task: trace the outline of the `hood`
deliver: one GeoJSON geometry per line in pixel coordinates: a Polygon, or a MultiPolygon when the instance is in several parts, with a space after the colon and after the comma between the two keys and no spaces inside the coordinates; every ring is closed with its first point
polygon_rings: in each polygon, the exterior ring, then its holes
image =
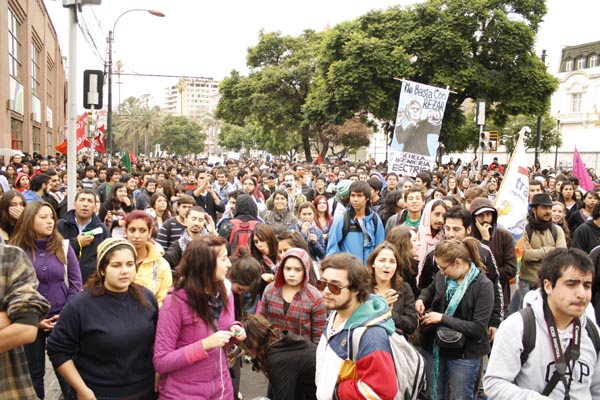
{"type": "Polygon", "coordinates": [[[21,173],[18,173],[15,179],[15,187],[17,187],[19,183],[19,182],[22,178],[27,177],[28,179],[28,177],[25,173],[19,172],[21,173]]]}
{"type": "Polygon", "coordinates": [[[286,259],[292,257],[299,259],[304,267],[304,275],[302,284],[302,288],[307,283],[311,266],[311,260],[307,252],[300,248],[290,248],[284,254],[277,270],[276,269],[275,285],[277,288],[281,288],[285,282],[283,274],[283,266],[286,259]]]}
{"type": "Polygon", "coordinates": [[[244,221],[247,221],[251,219],[257,219],[258,213],[258,208],[256,203],[254,199],[250,196],[246,194],[242,194],[237,197],[236,201],[235,214],[235,218],[238,218],[244,221]]]}
{"type": "Polygon", "coordinates": [[[362,326],[382,326],[388,333],[389,336],[395,332],[395,325],[393,321],[390,309],[384,297],[383,296],[371,294],[366,302],[362,304],[357,308],[344,326],[344,330],[350,329],[362,326]]]}
{"type": "Polygon", "coordinates": [[[487,198],[482,197],[478,197],[473,200],[470,207],[470,211],[473,218],[472,229],[472,235],[478,239],[482,239],[478,229],[477,230],[476,225],[475,217],[478,212],[483,209],[487,209],[485,211],[492,211],[492,229],[489,235],[493,238],[496,230],[497,224],[498,213],[491,201],[487,198]]]}

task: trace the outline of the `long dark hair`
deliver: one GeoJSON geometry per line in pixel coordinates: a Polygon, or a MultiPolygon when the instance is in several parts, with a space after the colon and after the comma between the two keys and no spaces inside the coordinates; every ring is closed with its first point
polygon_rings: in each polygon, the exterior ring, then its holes
{"type": "Polygon", "coordinates": [[[266,358],[272,346],[282,339],[282,333],[276,328],[264,317],[258,314],[249,314],[244,318],[243,322],[246,332],[246,339],[240,343],[240,347],[245,351],[254,353],[254,362],[253,369],[262,372],[268,377],[268,372],[266,368],[266,358]]]}
{"type": "Polygon", "coordinates": [[[404,282],[404,279],[402,273],[402,267],[401,263],[400,256],[396,247],[391,242],[384,241],[376,247],[367,259],[366,268],[370,275],[371,281],[371,286],[374,288],[377,284],[375,273],[373,265],[376,259],[380,252],[386,249],[391,250],[393,254],[396,261],[396,269],[393,276],[391,280],[391,288],[400,291],[404,282]]]}
{"type": "Polygon", "coordinates": [[[219,248],[226,246],[226,240],[222,237],[206,236],[200,238],[192,240],[184,252],[182,259],[177,267],[179,279],[175,285],[175,289],[183,289],[187,296],[187,301],[191,309],[209,326],[213,325],[211,314],[211,304],[218,295],[221,299],[226,310],[228,306],[228,296],[224,281],[215,281],[215,273],[219,248]]]}
{"type": "Polygon", "coordinates": [[[24,206],[26,205],[26,201],[23,195],[19,192],[15,190],[10,190],[3,194],[0,198],[0,228],[4,230],[8,234],[9,238],[12,236],[14,227],[16,223],[16,220],[13,220],[9,212],[10,203],[16,196],[22,200],[24,206]]]}
{"type": "MultiPolygon", "coordinates": [[[[116,194],[118,189],[122,188],[126,188],[126,184],[121,182],[117,182],[114,186],[113,185],[108,195],[107,196],[105,203],[108,207],[106,207],[108,211],[113,210],[118,210],[122,208],[123,207],[123,203],[119,200],[117,199],[116,194]]],[[[131,204],[133,205],[133,201],[131,204]]]]}
{"type": "Polygon", "coordinates": [[[274,265],[277,263],[278,251],[278,241],[275,233],[273,229],[268,225],[264,223],[259,223],[251,234],[248,241],[249,246],[251,251],[251,255],[262,263],[263,259],[263,254],[256,247],[253,242],[253,238],[256,236],[259,240],[268,242],[269,252],[268,258],[270,258],[274,265]]]}
{"type": "Polygon", "coordinates": [[[50,204],[44,201],[33,201],[26,206],[20,217],[15,224],[13,236],[9,239],[9,244],[22,248],[35,262],[35,250],[37,249],[36,240],[36,235],[34,231],[35,216],[43,206],[50,209],[54,222],[53,232],[49,235],[46,247],[47,251],[55,255],[62,264],[67,264],[67,254],[65,254],[62,235],[58,232],[57,225],[58,218],[54,209],[50,204]]]}

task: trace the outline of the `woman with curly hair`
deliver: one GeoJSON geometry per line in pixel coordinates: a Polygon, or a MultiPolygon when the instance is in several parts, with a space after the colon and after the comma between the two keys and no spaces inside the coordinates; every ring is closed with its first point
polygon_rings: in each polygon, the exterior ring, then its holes
{"type": "Polygon", "coordinates": [[[242,321],[247,330],[247,336],[240,346],[252,359],[254,369],[265,374],[269,381],[273,400],[311,400],[316,399],[315,372],[316,368],[316,345],[305,338],[290,332],[279,330],[261,315],[250,314],[242,321]]]}

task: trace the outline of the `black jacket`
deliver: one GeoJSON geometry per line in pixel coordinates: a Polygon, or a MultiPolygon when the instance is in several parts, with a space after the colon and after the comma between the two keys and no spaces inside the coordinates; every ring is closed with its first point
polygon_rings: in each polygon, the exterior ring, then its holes
{"type": "Polygon", "coordinates": [[[316,345],[304,338],[298,335],[284,331],[282,339],[270,348],[266,357],[266,369],[268,374],[268,378],[273,390],[273,400],[309,400],[316,399],[315,373],[316,369],[316,345]]]}
{"type": "MultiPolygon", "coordinates": [[[[490,353],[490,347],[488,336],[488,326],[494,303],[493,283],[481,272],[467,289],[453,317],[444,315],[440,324],[463,333],[466,339],[464,349],[440,349],[440,355],[447,359],[466,358],[477,358],[490,353]]],[[[444,313],[447,303],[445,298],[446,288],[446,277],[438,273],[431,285],[422,291],[419,297],[424,303],[427,310],[444,313]]],[[[433,346],[436,325],[425,326],[422,342],[422,346],[430,351],[433,346]]]]}
{"type": "Polygon", "coordinates": [[[82,281],[85,283],[88,279],[96,270],[96,258],[98,245],[105,239],[111,237],[110,231],[100,220],[96,214],[93,214],[92,218],[88,225],[85,227],[85,231],[90,231],[99,227],[102,229],[102,233],[94,236],[92,243],[86,247],[81,248],[77,239],[80,232],[77,223],[74,210],[69,210],[64,217],[57,222],[57,228],[60,233],[65,239],[69,239],[71,245],[78,259],[82,275],[82,281]]]}
{"type": "Polygon", "coordinates": [[[580,249],[588,253],[597,246],[600,245],[600,227],[592,220],[587,221],[576,229],[573,235],[572,243],[572,247],[580,249]]]}

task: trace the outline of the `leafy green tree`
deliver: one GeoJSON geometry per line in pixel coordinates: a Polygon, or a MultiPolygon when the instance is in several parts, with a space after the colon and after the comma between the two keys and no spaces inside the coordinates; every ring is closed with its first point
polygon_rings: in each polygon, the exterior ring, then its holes
{"type": "Polygon", "coordinates": [[[133,150],[135,154],[139,154],[139,143],[148,143],[148,148],[144,147],[144,153],[148,154],[150,150],[149,145],[159,137],[162,121],[162,117],[158,106],[150,107],[149,103],[150,99],[150,95],[144,95],[139,98],[130,97],[120,104],[114,119],[114,125],[113,130],[117,147],[123,150],[133,150]]]}
{"type": "MultiPolygon", "coordinates": [[[[500,143],[506,147],[508,153],[512,153],[518,138],[518,134],[522,127],[529,126],[532,131],[525,135],[524,141],[526,149],[535,149],[536,145],[537,116],[529,115],[519,115],[509,118],[506,124],[500,131],[500,143]]],[[[554,152],[556,147],[562,147],[562,136],[557,126],[557,121],[549,113],[545,113],[542,118],[541,141],[540,151],[543,153],[554,152]]]]}
{"type": "Polygon", "coordinates": [[[326,35],[320,60],[319,78],[323,81],[321,90],[312,92],[310,116],[311,120],[317,122],[329,117],[339,120],[349,116],[370,114],[383,122],[391,134],[401,84],[393,78],[403,78],[440,87],[448,87],[453,91],[447,104],[440,138],[448,151],[464,151],[472,141],[469,137],[456,139],[459,134],[475,137],[474,133],[460,127],[466,122],[461,108],[466,101],[485,97],[489,106],[486,112],[502,127],[507,121],[509,116],[521,114],[538,115],[548,110],[551,93],[557,88],[557,83],[534,53],[534,39],[546,9],[545,0],[474,0],[467,2],[460,0],[431,0],[403,9],[393,8],[383,11],[372,11],[354,21],[338,25],[326,35]]]}
{"type": "Polygon", "coordinates": [[[322,35],[308,29],[298,37],[284,36],[279,32],[269,33],[259,32],[259,43],[248,51],[247,64],[250,70],[248,77],[243,77],[235,70],[223,81],[220,88],[222,96],[216,111],[216,116],[226,122],[241,126],[250,123],[260,127],[256,140],[257,144],[264,145],[264,149],[277,153],[295,151],[298,147],[298,141],[295,137],[299,138],[307,160],[311,160],[310,148],[311,126],[306,124],[302,108],[308,95],[315,72],[316,59],[319,51],[322,35]]]}
{"type": "Polygon", "coordinates": [[[205,147],[206,135],[202,128],[198,123],[183,116],[168,116],[164,118],[162,126],[162,133],[159,139],[163,149],[168,153],[181,154],[188,154],[192,153],[197,154],[203,152],[205,147]]]}

